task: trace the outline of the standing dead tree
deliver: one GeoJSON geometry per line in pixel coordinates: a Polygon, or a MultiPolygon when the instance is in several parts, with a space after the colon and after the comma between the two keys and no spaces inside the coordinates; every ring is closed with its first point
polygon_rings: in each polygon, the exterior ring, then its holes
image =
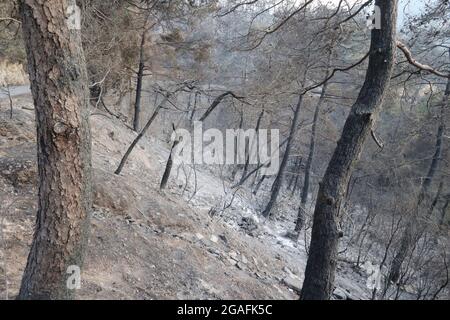
{"type": "Polygon", "coordinates": [[[314,214],[310,248],[305,274],[305,278],[300,298],[304,300],[329,300],[333,291],[337,258],[338,241],[341,235],[339,228],[339,219],[341,206],[353,168],[360,155],[364,142],[369,135],[376,120],[376,115],[380,111],[385,93],[390,81],[395,58],[397,10],[397,0],[388,1],[377,0],[376,5],[380,8],[381,16],[381,29],[372,29],[368,69],[367,69],[365,81],[345,123],[342,133],[319,188],[314,214]]]}
{"type": "Polygon", "coordinates": [[[444,225],[447,212],[450,202],[450,194],[446,194],[448,195],[444,196],[445,202],[441,209],[441,215],[439,221],[439,226],[443,227],[444,225]]]}
{"type": "Polygon", "coordinates": [[[176,132],[175,125],[172,125],[173,129],[174,139],[169,155],[166,165],[160,184],[160,190],[165,189],[166,186],[170,175],[173,164],[173,152],[174,148],[178,145],[179,141],[177,135],[176,137],[176,132]]]}
{"type": "MultiPolygon", "coordinates": [[[[239,141],[239,135],[241,135],[244,122],[244,114],[242,108],[241,108],[239,112],[240,115],[238,129],[239,129],[238,133],[238,137],[234,138],[238,141],[239,141]]],[[[235,166],[234,166],[231,174],[232,178],[233,182],[234,180],[236,175],[242,166],[243,165],[239,164],[235,166]]],[[[235,144],[234,149],[234,153],[237,154],[237,148],[238,148],[237,144],[235,144]]]]}
{"type": "MultiPolygon", "coordinates": [[[[414,243],[420,239],[421,235],[418,228],[420,223],[420,216],[422,212],[427,212],[432,213],[433,203],[430,208],[429,190],[441,158],[442,152],[442,146],[445,129],[445,112],[450,108],[450,74],[439,71],[428,65],[418,62],[413,56],[412,52],[402,43],[397,40],[397,46],[405,56],[408,63],[417,68],[420,72],[424,71],[438,77],[447,78],[447,82],[442,101],[440,105],[440,123],[437,130],[435,147],[434,152],[427,174],[423,180],[420,189],[415,209],[405,227],[401,241],[390,267],[388,280],[394,282],[399,282],[402,266],[406,257],[410,254],[414,247],[414,243]]],[[[450,59],[450,48],[447,46],[441,46],[447,49],[450,59]]]]}
{"type": "Polygon", "coordinates": [[[139,62],[138,69],[136,73],[137,78],[136,89],[136,93],[134,107],[133,129],[137,132],[139,130],[140,122],[141,105],[142,95],[142,90],[144,74],[145,68],[146,68],[145,63],[145,50],[146,40],[147,34],[150,28],[147,25],[149,21],[150,13],[150,9],[147,9],[146,17],[143,28],[142,28],[140,45],[139,48],[139,62]]]}
{"type": "MultiPolygon", "coordinates": [[[[253,143],[254,144],[248,146],[247,152],[246,159],[241,177],[239,184],[243,184],[244,183],[244,179],[248,171],[250,159],[250,155],[254,150],[255,147],[256,149],[255,142],[254,140],[253,143]]],[[[264,108],[263,108],[258,117],[256,127],[255,126],[255,131],[256,135],[258,135],[261,123],[264,113],[264,108]]]]}
{"type": "MultiPolygon", "coordinates": [[[[286,147],[277,175],[272,185],[270,198],[265,208],[262,212],[262,214],[265,218],[269,217],[278,197],[283,181],[285,170],[287,166],[289,157],[292,147],[294,136],[299,123],[299,117],[303,99],[304,94],[299,94],[298,101],[294,112],[294,116],[292,121],[291,126],[287,140],[286,147]]],[[[306,71],[305,76],[306,78],[306,71]]]]}
{"type": "Polygon", "coordinates": [[[199,101],[199,96],[201,99],[201,93],[199,91],[195,91],[194,97],[194,101],[192,109],[189,117],[189,121],[192,123],[194,118],[195,112],[196,114],[197,105],[199,101]]]}
{"type": "MultiPolygon", "coordinates": [[[[328,82],[325,82],[322,87],[320,96],[314,112],[312,129],[311,132],[310,144],[308,156],[305,166],[304,182],[301,195],[301,199],[294,231],[298,236],[304,224],[306,212],[305,208],[309,191],[311,171],[315,149],[316,139],[316,134],[319,116],[320,109],[325,100],[326,93],[328,85],[328,82]]],[[[333,51],[331,47],[329,52],[327,60],[327,64],[326,77],[328,77],[331,71],[330,66],[333,51]]],[[[334,40],[332,45],[334,45],[334,40]]],[[[294,189],[295,192],[295,186],[294,189]]]]}
{"type": "Polygon", "coordinates": [[[294,195],[297,190],[300,175],[298,173],[301,169],[303,164],[303,158],[300,156],[296,156],[293,165],[293,171],[292,169],[293,175],[291,172],[291,178],[288,185],[288,191],[290,188],[291,192],[291,197],[294,195]]]}
{"type": "Polygon", "coordinates": [[[439,164],[441,159],[442,151],[443,138],[445,130],[445,110],[450,107],[449,101],[450,93],[450,77],[448,80],[441,107],[440,123],[436,135],[436,139],[434,153],[426,176],[421,185],[416,207],[410,219],[407,224],[402,237],[400,246],[391,264],[389,275],[389,280],[393,282],[397,282],[400,276],[401,268],[406,257],[412,249],[415,241],[419,235],[418,230],[421,211],[430,211],[424,208],[429,206],[429,190],[439,164]]]}
{"type": "MultiPolygon", "coordinates": [[[[267,162],[263,163],[259,163],[254,169],[250,171],[244,176],[242,178],[238,183],[234,184],[231,188],[236,188],[240,186],[248,179],[253,175],[257,173],[261,168],[265,167],[269,167],[271,165],[271,161],[270,158],[267,162]]],[[[271,153],[272,157],[274,155],[275,151],[279,151],[285,145],[286,145],[289,140],[288,136],[279,145],[277,150],[273,150],[271,153]]],[[[267,176],[268,175],[263,175],[257,185],[257,189],[256,187],[254,193],[255,195],[260,186],[267,176]]],[[[299,130],[301,126],[297,127],[294,133],[295,134],[299,130]]]]}
{"type": "Polygon", "coordinates": [[[142,138],[145,134],[148,129],[159,113],[171,96],[183,88],[179,88],[172,92],[167,92],[164,94],[164,98],[160,103],[155,109],[152,115],[144,127],[141,131],[136,137],[130,145],[122,158],[118,167],[114,173],[118,175],[119,174],[120,174],[129,156],[137,144],[142,138]]]}
{"type": "Polygon", "coordinates": [[[203,122],[210,114],[211,112],[215,110],[216,107],[220,104],[223,99],[230,95],[231,96],[236,99],[239,100],[244,103],[249,104],[243,101],[244,98],[239,96],[238,96],[231,91],[228,91],[224,93],[215,98],[215,99],[208,108],[198,121],[199,121],[203,122]]]}

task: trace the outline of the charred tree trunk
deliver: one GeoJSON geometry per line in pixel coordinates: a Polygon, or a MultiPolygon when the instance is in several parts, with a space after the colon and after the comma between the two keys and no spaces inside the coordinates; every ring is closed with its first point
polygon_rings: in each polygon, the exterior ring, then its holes
{"type": "MultiPolygon", "coordinates": [[[[240,185],[242,185],[244,183],[248,170],[250,158],[250,154],[255,146],[253,145],[249,145],[248,147],[245,164],[243,170],[239,184],[240,185]]],[[[255,129],[256,135],[258,135],[261,122],[262,118],[264,114],[264,109],[263,109],[260,114],[257,120],[257,123],[255,129]]]]}
{"type": "Polygon", "coordinates": [[[145,133],[148,129],[152,123],[154,121],[160,110],[168,99],[170,95],[166,95],[165,99],[156,107],[151,117],[147,122],[143,129],[141,131],[136,137],[131,144],[124,155],[118,167],[114,173],[118,175],[119,174],[120,174],[129,156],[139,141],[145,134],[145,133]]]}
{"type": "Polygon", "coordinates": [[[295,160],[292,177],[289,183],[288,189],[291,190],[291,195],[293,195],[297,189],[299,177],[299,174],[296,173],[300,171],[302,165],[303,159],[301,156],[297,156],[295,160]]]}
{"type": "Polygon", "coordinates": [[[271,189],[271,193],[269,201],[266,206],[262,213],[265,218],[269,217],[273,207],[277,199],[282,185],[284,173],[287,166],[288,161],[292,146],[293,139],[299,122],[299,116],[303,99],[303,95],[299,95],[297,104],[294,112],[294,116],[292,121],[290,130],[285,151],[282,160],[280,164],[279,170],[271,189]]]}
{"type": "Polygon", "coordinates": [[[226,92],[218,96],[211,104],[205,112],[200,118],[199,121],[203,122],[210,114],[211,112],[215,110],[215,109],[221,102],[221,101],[229,95],[230,95],[234,98],[239,99],[241,99],[241,97],[237,97],[233,92],[229,91],[226,92]]]}
{"type": "MultiPolygon", "coordinates": [[[[326,89],[327,91],[328,82],[326,82],[322,88],[320,97],[315,109],[313,120],[312,130],[311,134],[310,145],[308,156],[305,166],[305,171],[303,187],[302,189],[300,205],[294,231],[299,234],[304,225],[305,217],[306,213],[305,211],[307,199],[309,191],[311,170],[315,148],[316,135],[318,118],[319,118],[320,109],[325,99],[326,89]]],[[[328,71],[327,74],[328,77],[328,71]]]]}
{"type": "Polygon", "coordinates": [[[192,124],[196,110],[198,101],[199,92],[197,92],[199,91],[195,92],[194,98],[194,102],[191,114],[190,115],[190,119],[189,119],[192,124]]]}
{"type": "Polygon", "coordinates": [[[351,173],[362,149],[363,145],[375,122],[376,115],[380,111],[383,99],[390,80],[395,58],[395,48],[397,8],[397,0],[377,0],[376,4],[381,10],[381,29],[372,29],[369,63],[364,84],[355,103],[352,108],[344,126],[342,134],[320,185],[314,214],[310,248],[305,274],[305,278],[300,298],[304,300],[329,300],[333,290],[337,257],[338,239],[342,235],[338,228],[341,205],[351,173]]]}
{"type": "MultiPolygon", "coordinates": [[[[423,181],[417,202],[417,205],[413,214],[407,224],[402,237],[400,246],[391,264],[389,275],[389,280],[396,283],[399,279],[402,266],[404,261],[413,248],[417,235],[417,229],[419,222],[419,215],[427,201],[428,191],[440,161],[442,152],[442,142],[445,130],[445,112],[450,106],[450,77],[447,82],[447,83],[442,102],[441,107],[440,123],[437,131],[436,138],[435,150],[427,175],[423,181]]],[[[449,51],[449,59],[450,57],[450,49],[449,51]]]]}
{"type": "Polygon", "coordinates": [[[261,177],[254,190],[253,193],[255,195],[257,194],[262,184],[266,178],[267,176],[265,175],[261,177]]]}
{"type": "MultiPolygon", "coordinates": [[[[311,132],[310,145],[308,156],[305,166],[305,171],[302,191],[301,195],[301,199],[294,231],[298,237],[304,225],[306,213],[306,205],[308,194],[309,194],[310,184],[311,169],[313,161],[315,149],[316,134],[319,115],[321,107],[325,100],[325,97],[328,86],[328,81],[323,84],[320,96],[314,112],[312,130],[311,132]]],[[[330,66],[335,44],[335,39],[333,36],[330,49],[328,53],[326,71],[326,79],[330,74],[330,66]]]]}
{"type": "Polygon", "coordinates": [[[447,199],[446,198],[445,203],[441,210],[441,217],[439,223],[440,226],[443,226],[445,222],[445,219],[448,207],[449,207],[450,199],[450,195],[446,195],[447,199]]]}
{"type": "Polygon", "coordinates": [[[75,7],[75,0],[60,1],[56,0],[21,0],[20,5],[23,32],[27,54],[29,75],[36,113],[39,186],[37,219],[31,248],[23,276],[18,299],[73,299],[74,291],[67,288],[68,266],[82,267],[85,248],[87,243],[91,205],[91,146],[89,122],[89,99],[88,80],[80,30],[69,29],[65,16],[69,6],[75,7]]]}
{"type": "MultiPolygon", "coordinates": [[[[240,164],[238,164],[234,166],[232,173],[232,180],[234,181],[236,175],[242,165],[240,164]]],[[[243,128],[243,120],[244,122],[243,112],[241,108],[240,115],[240,119],[238,129],[241,129],[243,128]]],[[[236,142],[234,145],[234,154],[237,154],[237,149],[238,147],[236,142]]],[[[239,136],[235,138],[238,143],[239,140],[239,136]]],[[[238,135],[241,134],[241,131],[239,130],[238,135]]]]}
{"type": "Polygon", "coordinates": [[[428,217],[432,217],[434,211],[439,200],[440,199],[444,184],[443,180],[442,182],[441,180],[438,187],[438,189],[434,198],[431,204],[427,214],[428,217]]]}
{"type": "MultiPolygon", "coordinates": [[[[291,192],[291,196],[293,196],[297,190],[298,188],[299,176],[300,175],[296,174],[294,182],[292,188],[291,192]]],[[[298,165],[297,168],[301,168],[301,163],[303,159],[301,157],[298,165]]],[[[300,170],[296,170],[297,173],[300,170]]]]}
{"type": "Polygon", "coordinates": [[[188,99],[187,109],[186,113],[186,117],[190,119],[189,113],[191,112],[192,96],[192,90],[189,94],[188,99]]]}
{"type": "MultiPolygon", "coordinates": [[[[255,183],[258,171],[262,168],[271,164],[271,161],[269,161],[265,163],[260,163],[253,169],[244,176],[241,181],[240,181],[231,187],[234,188],[236,188],[242,185],[250,176],[254,175],[255,177],[255,183]]],[[[288,138],[286,138],[279,146],[278,150],[286,144],[288,140],[288,138]]]]}
{"type": "MultiPolygon", "coordinates": [[[[160,190],[165,189],[166,186],[170,175],[173,164],[173,160],[172,156],[174,148],[176,147],[179,142],[178,138],[175,135],[175,138],[171,148],[164,172],[160,183],[160,190]]],[[[173,126],[173,130],[175,134],[175,126],[173,126]]]]}
{"type": "MultiPolygon", "coordinates": [[[[391,265],[389,275],[389,280],[395,283],[399,280],[402,266],[405,259],[411,252],[418,237],[418,228],[420,221],[419,217],[424,208],[429,204],[428,197],[428,192],[442,155],[442,143],[445,125],[444,122],[444,116],[442,113],[436,137],[435,151],[427,174],[422,184],[418,198],[416,207],[406,226],[402,236],[400,246],[397,251],[391,265]]],[[[448,95],[450,92],[446,92],[447,102],[448,104],[448,95]]],[[[446,108],[442,105],[442,109],[446,108]]]]}
{"type": "Polygon", "coordinates": [[[135,96],[134,113],[133,128],[136,132],[139,130],[140,122],[141,103],[142,95],[142,90],[143,80],[145,65],[145,56],[144,54],[146,33],[145,29],[141,36],[140,50],[139,61],[139,65],[137,73],[136,98],[135,96]]]}

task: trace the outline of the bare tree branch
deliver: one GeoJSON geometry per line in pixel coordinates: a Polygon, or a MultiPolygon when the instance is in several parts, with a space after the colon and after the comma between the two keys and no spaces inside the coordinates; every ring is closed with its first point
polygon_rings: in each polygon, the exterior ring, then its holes
{"type": "Polygon", "coordinates": [[[407,47],[406,45],[399,41],[397,41],[396,45],[403,53],[410,64],[416,67],[421,70],[429,72],[437,76],[445,78],[450,78],[450,74],[447,74],[434,69],[434,68],[428,65],[424,64],[421,63],[414,59],[411,52],[407,47]]]}

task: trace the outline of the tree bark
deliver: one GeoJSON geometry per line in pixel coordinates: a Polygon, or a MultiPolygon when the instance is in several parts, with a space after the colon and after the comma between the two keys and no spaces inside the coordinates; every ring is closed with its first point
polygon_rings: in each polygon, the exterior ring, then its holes
{"type": "Polygon", "coordinates": [[[88,81],[80,31],[69,29],[65,17],[68,6],[75,6],[75,0],[20,0],[23,32],[27,54],[29,75],[36,113],[39,181],[38,208],[35,230],[31,247],[18,296],[19,299],[72,299],[75,292],[67,288],[68,267],[74,265],[81,268],[87,242],[91,204],[91,147],[89,121],[89,98],[88,81]]]}
{"type": "Polygon", "coordinates": [[[333,291],[337,258],[338,239],[341,235],[338,226],[341,205],[349,179],[355,164],[360,155],[363,145],[375,122],[377,114],[381,108],[384,96],[389,84],[395,58],[395,51],[397,7],[397,0],[376,0],[376,4],[381,10],[381,29],[372,29],[369,63],[364,84],[355,103],[352,108],[344,126],[342,134],[320,185],[314,214],[310,248],[300,300],[329,300],[333,291]]]}

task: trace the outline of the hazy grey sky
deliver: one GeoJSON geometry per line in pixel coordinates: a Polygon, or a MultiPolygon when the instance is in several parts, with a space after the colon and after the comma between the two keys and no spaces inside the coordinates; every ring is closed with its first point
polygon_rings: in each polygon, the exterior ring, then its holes
{"type": "Polygon", "coordinates": [[[399,9],[399,23],[400,27],[404,22],[405,14],[409,15],[413,15],[418,14],[425,9],[425,2],[422,0],[400,0],[399,9]]]}
{"type": "MultiPolygon", "coordinates": [[[[413,15],[418,14],[425,9],[425,2],[431,2],[435,0],[422,1],[424,0],[400,0],[399,5],[399,25],[400,27],[403,23],[405,19],[405,15],[413,15]]],[[[339,4],[339,0],[331,0],[334,2],[339,4]]],[[[357,1],[355,0],[349,0],[350,3],[357,1]]]]}

